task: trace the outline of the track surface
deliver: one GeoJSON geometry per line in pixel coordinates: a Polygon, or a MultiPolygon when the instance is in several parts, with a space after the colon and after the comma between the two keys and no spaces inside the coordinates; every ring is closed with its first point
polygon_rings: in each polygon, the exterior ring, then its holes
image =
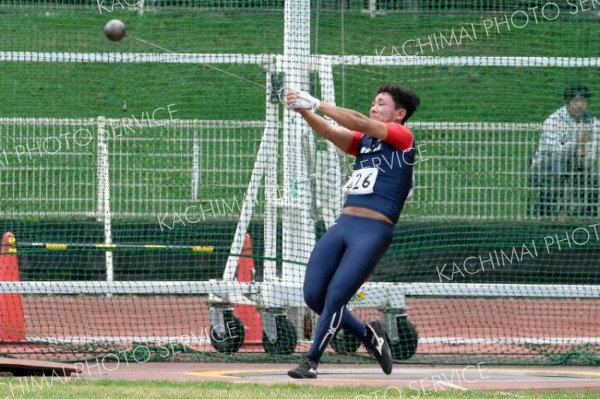
{"type": "Polygon", "coordinates": [[[115,367],[103,369],[93,364],[84,365],[80,374],[75,378],[96,380],[101,379],[118,379],[137,380],[160,379],[183,381],[223,381],[239,383],[277,384],[281,383],[308,384],[332,386],[340,385],[349,386],[371,386],[381,390],[393,391],[397,388],[409,388],[416,397],[418,390],[423,397],[429,392],[448,390],[481,390],[506,391],[528,389],[545,389],[591,390],[600,392],[600,369],[588,367],[496,367],[483,364],[467,366],[430,366],[396,365],[391,375],[387,376],[376,366],[352,365],[347,366],[325,364],[320,366],[318,380],[294,380],[287,377],[287,370],[297,365],[293,364],[239,364],[217,363],[122,363],[115,367]]]}

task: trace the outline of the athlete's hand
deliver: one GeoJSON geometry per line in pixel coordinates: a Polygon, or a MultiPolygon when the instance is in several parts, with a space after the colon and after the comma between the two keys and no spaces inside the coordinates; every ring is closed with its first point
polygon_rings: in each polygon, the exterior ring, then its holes
{"type": "Polygon", "coordinates": [[[318,111],[321,102],[306,92],[289,89],[287,97],[287,105],[291,108],[295,110],[305,110],[318,111]]]}

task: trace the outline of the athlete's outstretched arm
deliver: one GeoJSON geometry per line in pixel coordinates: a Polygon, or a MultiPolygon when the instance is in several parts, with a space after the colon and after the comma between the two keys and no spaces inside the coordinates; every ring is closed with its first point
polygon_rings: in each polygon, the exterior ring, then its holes
{"type": "Polygon", "coordinates": [[[321,102],[319,108],[320,112],[334,120],[341,125],[352,131],[359,131],[376,138],[383,140],[387,139],[388,132],[388,128],[385,123],[372,119],[356,111],[323,102],[321,102]]]}
{"type": "Polygon", "coordinates": [[[385,123],[372,119],[356,111],[340,107],[320,101],[311,96],[307,93],[290,90],[287,97],[287,105],[299,111],[308,109],[314,111],[318,111],[334,120],[350,132],[354,131],[358,131],[379,139],[386,140],[388,133],[388,128],[385,123]]]}
{"type": "Polygon", "coordinates": [[[344,152],[349,152],[352,145],[354,135],[349,129],[339,126],[333,126],[322,117],[309,110],[297,110],[312,129],[324,138],[330,141],[344,152]]]}
{"type": "Polygon", "coordinates": [[[386,142],[403,151],[412,147],[413,141],[413,134],[409,129],[397,123],[385,123],[368,117],[356,111],[340,107],[320,101],[306,93],[289,90],[287,98],[287,104],[301,114],[311,127],[321,135],[332,142],[344,151],[355,155],[356,148],[363,133],[386,142]],[[343,127],[335,127],[313,112],[317,110],[337,122],[343,127]]]}

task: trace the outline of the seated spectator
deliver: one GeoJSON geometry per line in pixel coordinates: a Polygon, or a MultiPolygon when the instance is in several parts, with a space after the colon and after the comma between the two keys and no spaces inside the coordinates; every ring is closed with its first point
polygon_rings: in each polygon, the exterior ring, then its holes
{"type": "Polygon", "coordinates": [[[563,94],[564,105],[556,111],[544,122],[539,147],[532,161],[532,185],[539,190],[533,205],[534,216],[541,217],[555,216],[561,214],[568,216],[582,216],[595,217],[598,213],[598,165],[597,158],[600,139],[600,123],[588,110],[591,96],[588,88],[580,85],[566,87],[563,94]]]}

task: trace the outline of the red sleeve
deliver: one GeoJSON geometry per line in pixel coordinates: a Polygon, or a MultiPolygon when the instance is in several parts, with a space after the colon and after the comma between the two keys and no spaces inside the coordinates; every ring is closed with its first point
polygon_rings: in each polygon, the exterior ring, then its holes
{"type": "Polygon", "coordinates": [[[387,136],[384,141],[389,144],[402,151],[405,151],[409,149],[413,146],[413,133],[409,129],[402,125],[397,123],[387,123],[387,136]]]}
{"type": "Polygon", "coordinates": [[[358,154],[360,143],[361,140],[364,135],[363,133],[357,131],[353,131],[353,138],[350,147],[345,151],[349,154],[354,156],[358,156],[358,154]]]}

